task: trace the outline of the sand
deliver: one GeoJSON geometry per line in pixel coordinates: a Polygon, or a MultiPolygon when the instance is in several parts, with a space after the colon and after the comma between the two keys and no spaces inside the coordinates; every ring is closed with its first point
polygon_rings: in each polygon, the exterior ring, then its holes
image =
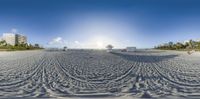
{"type": "Polygon", "coordinates": [[[172,51],[143,50],[135,52],[122,52],[116,51],[112,53],[107,53],[106,51],[96,50],[71,50],[69,51],[30,51],[8,52],[0,52],[0,98],[14,98],[12,99],[25,98],[29,99],[36,98],[47,98],[70,99],[70,98],[77,99],[97,98],[108,99],[128,99],[151,98],[178,98],[191,98],[200,97],[200,53],[194,53],[189,56],[186,52],[172,51]]]}

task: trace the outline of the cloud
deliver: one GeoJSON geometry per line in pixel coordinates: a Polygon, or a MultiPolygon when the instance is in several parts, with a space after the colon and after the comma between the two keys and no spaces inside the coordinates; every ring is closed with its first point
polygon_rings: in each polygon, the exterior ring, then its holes
{"type": "Polygon", "coordinates": [[[48,45],[58,45],[63,46],[67,44],[67,40],[66,42],[62,37],[57,37],[53,39],[49,42],[48,41],[48,45]]]}
{"type": "Polygon", "coordinates": [[[54,38],[53,41],[55,43],[62,43],[62,38],[60,37],[56,37],[58,38],[54,38]]]}
{"type": "Polygon", "coordinates": [[[75,44],[80,44],[80,42],[78,41],[74,41],[75,44]]]}
{"type": "Polygon", "coordinates": [[[82,48],[86,45],[85,44],[81,42],[76,40],[76,41],[70,43],[71,47],[74,48],[82,48]]]}
{"type": "Polygon", "coordinates": [[[54,38],[50,41],[47,43],[46,47],[50,47],[63,48],[65,46],[67,46],[69,48],[105,48],[106,45],[111,44],[116,48],[123,48],[127,47],[125,45],[133,46],[132,45],[132,43],[128,40],[121,41],[121,40],[114,41],[114,40],[106,40],[102,39],[104,40],[99,39],[101,40],[98,39],[86,41],[81,41],[77,40],[69,41],[66,40],[61,37],[56,37],[54,38]]]}
{"type": "Polygon", "coordinates": [[[65,46],[67,46],[73,48],[81,48],[85,46],[85,44],[77,40],[73,41],[68,41],[64,39],[61,37],[56,37],[54,38],[50,41],[47,43],[46,47],[54,47],[61,48],[65,46]]]}

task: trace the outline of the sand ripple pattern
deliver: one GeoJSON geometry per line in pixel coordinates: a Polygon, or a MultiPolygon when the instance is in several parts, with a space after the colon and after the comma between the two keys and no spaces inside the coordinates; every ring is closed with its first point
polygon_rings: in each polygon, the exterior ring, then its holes
{"type": "Polygon", "coordinates": [[[163,51],[141,51],[132,53],[124,52],[119,52],[107,53],[106,51],[84,50],[78,51],[74,50],[64,52],[60,51],[50,51],[52,52],[44,51],[6,52],[0,53],[0,98],[25,97],[37,97],[41,98],[46,97],[52,98],[59,97],[104,97],[111,96],[116,97],[125,96],[143,98],[156,98],[170,96],[175,96],[188,98],[189,97],[200,97],[200,60],[199,62],[200,57],[188,56],[182,53],[169,52],[163,51]]]}

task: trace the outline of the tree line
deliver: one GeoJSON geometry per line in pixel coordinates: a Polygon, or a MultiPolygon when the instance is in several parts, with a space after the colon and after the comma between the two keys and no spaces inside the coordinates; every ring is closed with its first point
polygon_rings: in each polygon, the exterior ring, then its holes
{"type": "Polygon", "coordinates": [[[190,40],[189,41],[184,43],[178,42],[177,43],[169,42],[165,44],[157,46],[155,46],[155,49],[170,50],[200,50],[200,41],[196,41],[190,40]]]}
{"type": "Polygon", "coordinates": [[[39,44],[33,44],[35,45],[24,43],[13,45],[8,44],[5,40],[1,40],[3,41],[0,41],[0,49],[7,50],[11,50],[9,51],[16,50],[30,50],[39,49],[43,49],[42,46],[41,48],[39,44]]]}

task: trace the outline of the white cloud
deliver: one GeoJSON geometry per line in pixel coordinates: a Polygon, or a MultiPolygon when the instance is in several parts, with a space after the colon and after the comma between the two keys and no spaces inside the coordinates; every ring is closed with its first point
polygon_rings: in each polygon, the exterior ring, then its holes
{"type": "Polygon", "coordinates": [[[61,46],[65,46],[67,43],[68,42],[61,37],[57,37],[53,39],[49,42],[48,41],[48,45],[54,45],[61,46]]]}
{"type": "Polygon", "coordinates": [[[70,43],[70,47],[75,48],[84,48],[85,44],[81,42],[76,40],[77,41],[74,41],[70,43]]]}
{"type": "Polygon", "coordinates": [[[61,47],[67,46],[69,48],[101,48],[101,49],[105,48],[106,45],[111,44],[115,47],[113,48],[124,48],[127,46],[125,45],[132,46],[133,46],[131,42],[128,40],[123,40],[125,41],[119,40],[114,40],[103,38],[105,39],[95,39],[84,41],[75,40],[73,41],[68,41],[64,39],[61,37],[57,37],[53,39],[49,42],[48,41],[47,47],[54,47],[63,48],[61,47]]]}
{"type": "Polygon", "coordinates": [[[62,38],[60,37],[56,37],[58,38],[54,38],[53,41],[53,42],[58,43],[62,43],[62,38]]]}
{"type": "Polygon", "coordinates": [[[46,47],[55,47],[62,48],[63,46],[67,46],[71,48],[82,48],[86,45],[85,44],[77,40],[73,41],[67,41],[61,37],[57,37],[55,38],[54,38],[50,41],[48,42],[46,47]]]}
{"type": "Polygon", "coordinates": [[[80,42],[78,41],[74,41],[75,44],[80,44],[80,42]]]}

